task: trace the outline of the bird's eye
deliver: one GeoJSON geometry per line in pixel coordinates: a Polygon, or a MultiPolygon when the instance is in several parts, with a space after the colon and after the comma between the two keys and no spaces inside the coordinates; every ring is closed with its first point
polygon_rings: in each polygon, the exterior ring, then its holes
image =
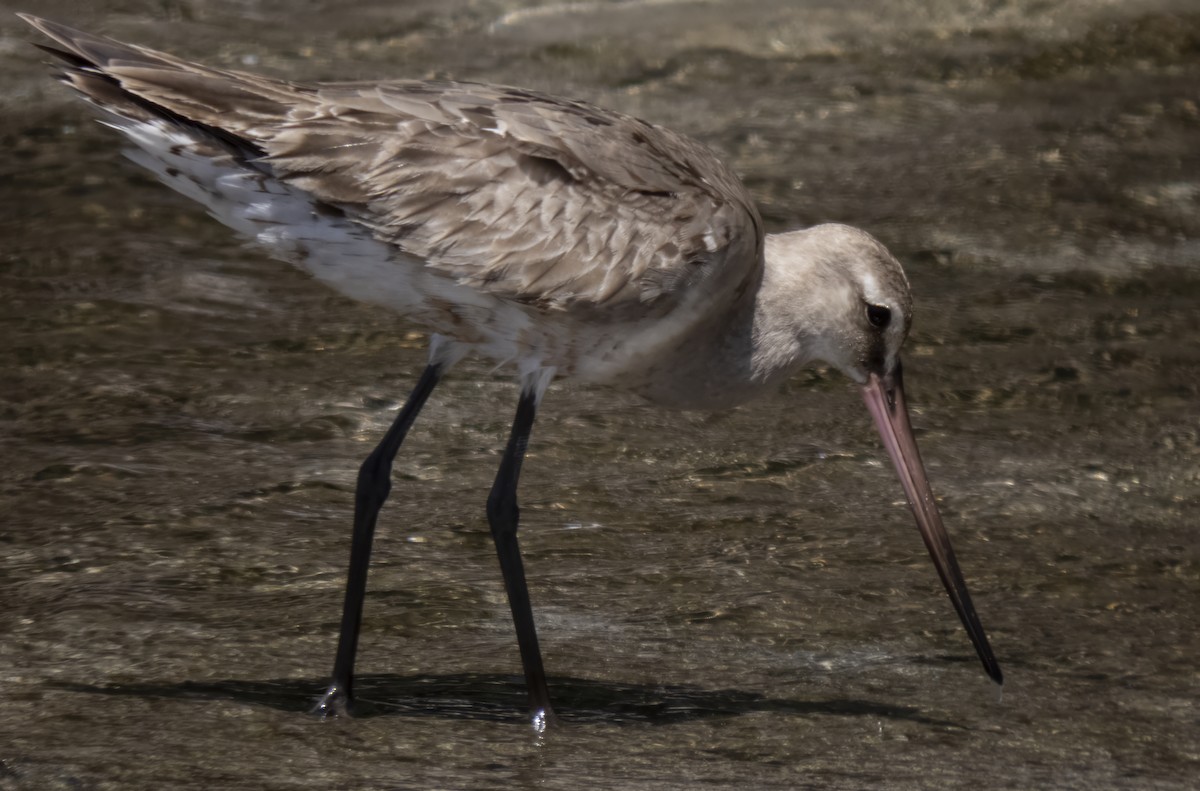
{"type": "Polygon", "coordinates": [[[889,325],[891,318],[891,310],[886,306],[867,304],[866,309],[867,319],[872,326],[880,329],[884,329],[889,325]]]}

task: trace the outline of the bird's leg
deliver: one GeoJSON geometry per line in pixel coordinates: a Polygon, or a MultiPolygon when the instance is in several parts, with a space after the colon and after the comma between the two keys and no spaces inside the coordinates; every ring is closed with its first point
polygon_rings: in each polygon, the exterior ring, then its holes
{"type": "Polygon", "coordinates": [[[323,716],[350,714],[353,703],[353,671],[358,642],[372,541],[378,514],[390,491],[392,463],[407,433],[447,366],[441,362],[431,361],[383,439],[363,463],[358,473],[351,550],[338,646],[330,685],[314,706],[313,713],[323,716]]]}
{"type": "Polygon", "coordinates": [[[553,369],[541,369],[523,378],[521,395],[507,447],[487,502],[487,513],[500,564],[516,630],[529,698],[532,723],[538,732],[557,721],[552,709],[518,542],[519,510],[516,493],[520,471],[540,398],[553,373],[553,369]]]}

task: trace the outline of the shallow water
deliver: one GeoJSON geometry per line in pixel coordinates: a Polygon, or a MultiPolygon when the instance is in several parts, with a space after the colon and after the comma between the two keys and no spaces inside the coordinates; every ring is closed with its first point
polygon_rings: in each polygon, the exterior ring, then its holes
{"type": "Polygon", "coordinates": [[[537,737],[524,723],[519,661],[482,508],[515,401],[513,384],[481,363],[465,363],[434,396],[397,463],[398,484],[381,521],[360,661],[367,717],[320,722],[303,713],[326,679],[335,643],[354,474],[424,364],[422,336],[385,310],[354,304],[245,245],[117,155],[117,140],[50,79],[20,22],[0,14],[0,327],[0,508],[0,673],[7,709],[0,723],[0,789],[383,788],[1193,788],[1200,780],[1197,506],[1200,502],[1200,92],[1200,17],[1192,3],[890,2],[253,2],[40,0],[15,7],[221,65],[315,78],[443,76],[527,85],[590,99],[695,134],[733,159],[775,229],[830,219],[876,233],[906,264],[918,301],[905,372],[924,456],[979,610],[1008,679],[1002,695],[984,676],[926,557],[897,484],[852,387],[830,371],[809,371],[754,405],[719,416],[662,413],[623,394],[565,384],[550,389],[524,471],[522,541],[551,684],[565,728],[537,737]]]}

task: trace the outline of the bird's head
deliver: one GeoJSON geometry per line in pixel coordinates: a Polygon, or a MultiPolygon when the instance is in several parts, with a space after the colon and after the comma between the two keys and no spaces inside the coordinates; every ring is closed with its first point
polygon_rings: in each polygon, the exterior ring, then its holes
{"type": "Polygon", "coordinates": [[[761,324],[756,333],[756,345],[770,365],[797,365],[817,359],[831,364],[861,386],[861,393],[902,484],[921,533],[943,583],[988,675],[1000,683],[1002,674],[976,614],[939,513],[916,444],[905,399],[900,352],[912,321],[912,300],[908,282],[898,261],[868,233],[847,226],[831,224],[768,237],[765,254],[766,265],[761,324]]]}
{"type": "Polygon", "coordinates": [[[768,276],[782,282],[772,292],[790,303],[773,306],[772,313],[795,316],[787,324],[799,332],[798,343],[803,361],[820,360],[830,364],[859,384],[865,384],[871,374],[885,380],[896,370],[912,318],[912,300],[908,282],[899,262],[870,234],[841,224],[826,224],[803,230],[768,236],[767,243],[768,276]]]}

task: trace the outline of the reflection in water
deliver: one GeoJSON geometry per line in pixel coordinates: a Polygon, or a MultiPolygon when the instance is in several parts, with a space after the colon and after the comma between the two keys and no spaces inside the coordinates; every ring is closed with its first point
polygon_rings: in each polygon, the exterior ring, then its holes
{"type": "MultiPolygon", "coordinates": [[[[773,699],[751,692],[664,685],[640,686],[558,677],[551,677],[557,710],[568,724],[601,723],[632,725],[672,725],[695,719],[729,717],[761,712],[801,716],[821,715],[893,719],[946,727],[954,724],[924,716],[917,708],[887,705],[847,699],[799,701],[773,699]]],[[[524,712],[528,698],[520,675],[453,674],[442,676],[401,677],[392,675],[368,674],[356,678],[357,694],[362,705],[355,710],[357,718],[391,716],[472,719],[528,724],[524,712]]],[[[284,679],[257,682],[229,680],[203,683],[186,681],[175,684],[114,684],[99,686],[71,683],[50,683],[52,687],[77,693],[204,701],[228,700],[238,703],[272,707],[286,712],[309,713],[314,698],[324,691],[325,679],[302,682],[284,679]]]]}

